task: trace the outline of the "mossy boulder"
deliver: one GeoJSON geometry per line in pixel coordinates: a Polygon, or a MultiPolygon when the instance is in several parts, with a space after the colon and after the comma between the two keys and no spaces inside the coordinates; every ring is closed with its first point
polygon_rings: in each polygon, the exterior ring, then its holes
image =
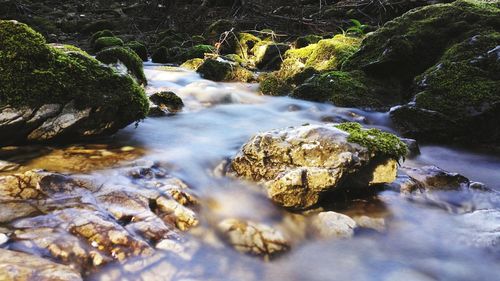
{"type": "Polygon", "coordinates": [[[149,98],[152,103],[158,106],[162,109],[165,110],[165,109],[173,113],[180,111],[184,106],[184,104],[181,98],[174,93],[169,91],[165,91],[163,92],[159,92],[152,95],[149,98]]]}
{"type": "Polygon", "coordinates": [[[203,59],[207,53],[213,53],[215,52],[215,48],[213,46],[209,45],[199,44],[187,49],[181,54],[180,55],[178,60],[183,62],[187,60],[197,58],[201,58],[203,59]]]}
{"type": "Polygon", "coordinates": [[[267,74],[261,81],[259,87],[260,85],[260,90],[264,95],[275,96],[285,96],[289,94],[290,94],[293,89],[288,83],[282,79],[281,79],[274,74],[267,74]]]}
{"type": "Polygon", "coordinates": [[[97,38],[94,44],[94,46],[93,48],[96,53],[106,48],[118,46],[123,46],[124,44],[123,40],[117,37],[99,37],[101,38],[97,38]]]}
{"type": "Polygon", "coordinates": [[[140,57],[142,61],[148,61],[148,50],[145,44],[137,41],[126,42],[125,46],[131,49],[140,57]]]}
{"type": "Polygon", "coordinates": [[[409,104],[392,111],[392,119],[404,135],[425,140],[450,142],[457,141],[474,143],[481,142],[498,142],[500,138],[500,127],[493,120],[498,118],[500,95],[499,85],[497,52],[500,28],[500,6],[496,3],[473,0],[458,0],[452,3],[431,5],[413,10],[387,23],[364,40],[361,49],[344,64],[343,71],[362,70],[368,77],[381,81],[390,81],[399,84],[393,89],[399,89],[399,93],[395,93],[401,102],[413,101],[409,104]],[[433,122],[421,122],[425,120],[433,122]]]}
{"type": "Polygon", "coordinates": [[[102,30],[96,32],[89,38],[89,42],[92,48],[94,48],[96,40],[102,37],[115,37],[114,33],[112,31],[108,30],[102,30]]]}
{"type": "Polygon", "coordinates": [[[199,58],[195,58],[193,59],[188,60],[182,64],[181,63],[181,67],[191,70],[197,70],[202,63],[203,65],[204,59],[199,58]]]}
{"type": "Polygon", "coordinates": [[[46,141],[50,140],[88,137],[112,133],[129,124],[146,116],[148,109],[148,101],[143,89],[128,75],[122,75],[112,68],[106,66],[75,47],[67,48],[56,48],[47,44],[42,36],[24,24],[13,21],[0,21],[0,86],[0,143],[10,143],[18,141],[46,141]]]}
{"type": "Polygon", "coordinates": [[[254,46],[253,50],[255,65],[258,69],[265,70],[278,70],[283,60],[284,55],[287,50],[291,48],[289,45],[281,43],[276,43],[269,41],[261,41],[254,46]]]}
{"type": "Polygon", "coordinates": [[[399,93],[394,91],[394,87],[386,87],[387,83],[383,84],[377,80],[369,78],[361,71],[353,71],[349,72],[339,71],[332,71],[317,75],[309,79],[294,90],[291,96],[295,98],[319,102],[330,102],[337,106],[348,107],[379,108],[385,108],[387,104],[396,104],[398,101],[393,99],[399,93]]]}
{"type": "Polygon", "coordinates": [[[127,47],[111,47],[113,48],[108,48],[96,54],[96,59],[106,64],[111,65],[118,67],[120,63],[124,65],[127,69],[128,74],[137,79],[140,84],[147,85],[147,80],[143,68],[143,64],[141,58],[131,49],[127,47]]]}
{"type": "Polygon", "coordinates": [[[416,138],[438,141],[457,140],[463,142],[498,142],[500,138],[500,126],[497,121],[500,116],[500,60],[500,32],[487,31],[465,40],[448,49],[436,65],[430,68],[416,78],[417,92],[413,104],[393,110],[391,116],[396,126],[406,135],[416,138]],[[433,119],[432,123],[421,121],[433,119]]]}
{"type": "Polygon", "coordinates": [[[247,82],[252,81],[254,77],[252,72],[236,64],[232,64],[228,62],[211,59],[207,59],[198,67],[197,72],[205,79],[216,81],[232,81],[247,82]]]}
{"type": "Polygon", "coordinates": [[[345,69],[361,69],[373,76],[396,77],[403,83],[411,83],[414,77],[422,73],[437,62],[446,50],[455,44],[489,29],[499,29],[500,21],[498,4],[491,4],[476,0],[459,0],[449,4],[437,4],[415,9],[389,22],[365,39],[360,50],[346,64],[345,69]]]}
{"type": "MultiPolygon", "coordinates": [[[[339,70],[343,63],[358,50],[361,42],[359,38],[342,35],[337,35],[332,38],[321,40],[315,43],[302,48],[288,50],[283,56],[284,60],[276,73],[276,77],[286,82],[292,89],[300,85],[313,76],[317,74],[333,70],[339,70]]],[[[306,95],[296,95],[297,98],[302,97],[306,97],[306,95]]],[[[326,99],[319,99],[324,101],[326,99]]]]}

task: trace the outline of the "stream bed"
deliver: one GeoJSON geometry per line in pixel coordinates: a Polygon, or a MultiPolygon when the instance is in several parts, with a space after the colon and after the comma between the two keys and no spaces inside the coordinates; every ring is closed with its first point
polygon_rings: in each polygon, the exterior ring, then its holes
{"type": "Polygon", "coordinates": [[[259,132],[291,126],[329,122],[355,121],[393,133],[388,114],[344,108],[281,97],[259,96],[256,84],[218,83],[201,79],[197,73],[180,69],[147,64],[145,71],[149,82],[148,93],[166,90],[173,91],[183,99],[185,106],[183,112],[173,115],[146,119],[137,126],[131,125],[99,144],[113,147],[124,152],[122,162],[90,165],[75,170],[77,158],[57,156],[57,149],[28,159],[19,170],[42,168],[60,172],[86,172],[93,177],[120,184],[126,184],[127,179],[112,168],[130,162],[162,163],[175,176],[186,182],[201,200],[200,225],[186,234],[186,248],[176,253],[170,251],[158,251],[148,258],[133,258],[124,263],[112,263],[86,277],[91,280],[317,280],[496,280],[500,273],[500,155],[472,151],[460,148],[431,145],[420,146],[421,154],[406,160],[403,165],[435,165],[447,171],[460,173],[473,181],[482,182],[494,191],[486,193],[471,194],[460,191],[450,191],[438,198],[446,202],[446,206],[406,198],[393,191],[384,191],[370,197],[354,200],[333,210],[351,216],[365,216],[376,224],[375,230],[364,230],[356,232],[353,238],[343,240],[313,239],[296,232],[295,226],[283,228],[286,235],[293,238],[291,251],[270,261],[238,253],[220,240],[210,229],[212,216],[228,218],[237,217],[274,225],[283,225],[294,219],[293,215],[273,205],[255,184],[217,176],[217,166],[223,161],[235,155],[243,144],[253,135],[259,132]]]}

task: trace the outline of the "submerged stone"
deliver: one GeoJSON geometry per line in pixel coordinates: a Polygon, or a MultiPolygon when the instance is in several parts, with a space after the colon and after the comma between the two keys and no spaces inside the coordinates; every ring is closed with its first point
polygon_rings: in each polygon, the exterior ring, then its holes
{"type": "Polygon", "coordinates": [[[218,225],[219,230],[233,247],[240,252],[254,255],[271,256],[281,253],[289,249],[289,243],[281,232],[272,228],[272,227],[262,224],[249,221],[234,219],[226,219],[218,225]]]}
{"type": "Polygon", "coordinates": [[[187,185],[157,167],[139,167],[126,172],[130,178],[127,187],[103,182],[99,183],[80,177],[33,170],[26,173],[0,177],[0,203],[2,207],[0,222],[14,231],[9,242],[9,248],[28,252],[34,255],[42,255],[63,264],[66,264],[83,273],[114,260],[122,261],[130,257],[151,255],[154,251],[153,245],[166,239],[180,240],[179,233],[195,226],[198,222],[197,216],[191,208],[197,204],[196,199],[190,195],[187,185]]]}

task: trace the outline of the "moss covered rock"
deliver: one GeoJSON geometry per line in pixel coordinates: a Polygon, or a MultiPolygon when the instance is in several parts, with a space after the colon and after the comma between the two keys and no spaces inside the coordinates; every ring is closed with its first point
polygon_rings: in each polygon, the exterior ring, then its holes
{"type": "Polygon", "coordinates": [[[461,42],[448,49],[436,65],[430,68],[416,78],[417,92],[414,103],[410,106],[405,106],[394,110],[391,115],[395,123],[405,135],[423,139],[442,141],[457,140],[468,142],[498,142],[500,138],[500,126],[497,121],[500,114],[500,58],[500,33],[492,31],[486,31],[461,42]],[[433,119],[432,123],[421,121],[433,119]]]}
{"type": "Polygon", "coordinates": [[[264,95],[277,96],[285,96],[289,94],[293,89],[287,82],[282,79],[281,79],[274,74],[269,74],[264,77],[260,83],[260,90],[264,95]]]}
{"type": "Polygon", "coordinates": [[[254,46],[253,51],[255,57],[254,59],[256,67],[262,70],[275,70],[279,69],[284,57],[285,52],[290,49],[289,45],[281,43],[276,43],[269,41],[262,41],[254,46]]]}
{"type": "Polygon", "coordinates": [[[147,80],[143,68],[143,64],[141,58],[131,49],[127,47],[111,47],[97,53],[96,59],[106,64],[116,66],[122,63],[127,69],[128,74],[137,79],[140,84],[147,85],[147,80]]]}
{"type": "MultiPolygon", "coordinates": [[[[321,40],[315,43],[302,48],[288,50],[284,55],[284,60],[275,75],[281,80],[286,82],[292,89],[306,82],[306,80],[317,74],[339,69],[345,61],[357,51],[362,39],[341,35],[337,35],[332,38],[321,40]]],[[[313,93],[309,94],[312,84],[318,85],[323,84],[326,88],[331,86],[323,83],[315,83],[322,80],[316,79],[314,83],[306,85],[299,90],[294,97],[318,101],[328,101],[332,95],[327,93],[319,92],[316,94],[313,93]],[[301,91],[307,89],[306,91],[301,91]]],[[[332,92],[325,88],[326,92],[332,92]]]]}
{"type": "Polygon", "coordinates": [[[377,80],[372,79],[368,77],[361,71],[353,71],[349,72],[339,71],[331,71],[318,75],[314,76],[298,87],[294,90],[291,96],[295,98],[319,102],[330,102],[337,106],[348,107],[383,108],[388,104],[394,104],[398,102],[393,98],[398,95],[398,92],[394,92],[393,87],[386,87],[387,83],[381,83],[377,80]]]}
{"type": "Polygon", "coordinates": [[[129,124],[146,116],[148,109],[148,102],[143,89],[128,75],[123,75],[97,61],[84,52],[74,47],[69,50],[48,46],[43,37],[24,24],[13,21],[0,21],[0,86],[0,143],[20,141],[41,141],[66,138],[85,137],[112,133],[129,124]]]}
{"type": "Polygon", "coordinates": [[[152,95],[148,98],[152,101],[151,102],[158,106],[162,109],[166,109],[170,112],[177,112],[181,110],[184,106],[184,104],[181,98],[174,93],[172,92],[165,91],[163,92],[159,92],[152,95]]]}
{"type": "Polygon", "coordinates": [[[188,60],[181,65],[181,67],[191,70],[197,70],[202,63],[203,65],[204,60],[200,58],[196,58],[188,60]]]}
{"type": "Polygon", "coordinates": [[[102,37],[115,37],[115,36],[112,31],[108,30],[103,30],[95,32],[91,37],[90,36],[89,42],[92,48],[94,48],[95,42],[98,39],[102,37]]]}
{"type": "Polygon", "coordinates": [[[125,44],[124,43],[120,38],[114,37],[99,37],[101,38],[97,38],[94,44],[93,48],[96,53],[106,48],[117,46],[122,46],[125,44]]]}
{"type": "Polygon", "coordinates": [[[410,80],[436,63],[445,51],[451,46],[467,38],[477,34],[484,29],[497,28],[500,24],[499,10],[496,4],[488,4],[483,1],[471,0],[459,0],[449,4],[436,4],[413,10],[387,23],[373,34],[365,39],[361,50],[346,64],[346,69],[362,69],[373,75],[397,77],[402,80],[410,80]]]}
{"type": "Polygon", "coordinates": [[[233,81],[248,82],[253,80],[253,73],[250,71],[236,64],[232,64],[228,62],[221,61],[213,59],[207,59],[198,67],[197,72],[205,79],[216,81],[233,81]]]}
{"type": "Polygon", "coordinates": [[[499,43],[500,21],[500,6],[496,3],[473,0],[459,0],[449,4],[437,4],[413,10],[389,22],[364,40],[360,51],[353,55],[344,66],[344,70],[362,70],[368,77],[382,81],[397,81],[398,96],[401,101],[415,100],[411,104],[393,110],[392,119],[405,135],[422,139],[437,141],[496,142],[500,139],[500,126],[491,120],[497,118],[500,93],[499,86],[497,51],[499,43]]]}
{"type": "Polygon", "coordinates": [[[137,41],[126,42],[125,46],[131,49],[140,57],[142,61],[148,61],[148,50],[145,44],[137,41]]]}

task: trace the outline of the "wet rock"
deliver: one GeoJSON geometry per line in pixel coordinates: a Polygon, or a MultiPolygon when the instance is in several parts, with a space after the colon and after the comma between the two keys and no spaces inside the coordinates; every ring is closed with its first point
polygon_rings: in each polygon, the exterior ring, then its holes
{"type": "Polygon", "coordinates": [[[31,280],[64,281],[77,281],[82,280],[81,275],[71,267],[58,264],[35,256],[17,252],[3,249],[0,249],[0,280],[15,280],[26,281],[31,280]]]}
{"type": "Polygon", "coordinates": [[[253,80],[253,73],[246,69],[236,64],[232,64],[228,62],[221,61],[213,59],[207,59],[198,67],[196,71],[202,76],[202,78],[214,81],[231,81],[248,82],[253,80]]]}
{"type": "Polygon", "coordinates": [[[224,235],[230,244],[237,250],[241,252],[256,255],[271,256],[285,251],[289,248],[289,244],[283,234],[269,226],[262,224],[249,221],[234,219],[227,219],[219,223],[218,229],[224,235]]]}
{"type": "Polygon", "coordinates": [[[29,171],[23,174],[0,177],[0,203],[2,207],[1,222],[13,231],[9,244],[10,248],[34,254],[41,254],[61,263],[68,264],[82,272],[105,264],[113,260],[123,260],[135,256],[147,256],[154,253],[153,245],[165,239],[181,240],[180,232],[190,228],[198,223],[197,215],[192,208],[196,206],[197,201],[189,192],[188,187],[181,181],[168,175],[164,170],[158,167],[143,167],[124,172],[131,177],[125,186],[103,182],[90,181],[85,177],[78,177],[40,171],[29,171]]]}
{"type": "Polygon", "coordinates": [[[397,151],[406,151],[405,145],[395,136],[383,133],[376,131],[363,131],[359,125],[352,124],[354,130],[350,130],[351,124],[342,125],[344,131],[331,124],[323,125],[308,125],[280,130],[275,130],[258,134],[245,144],[230,164],[228,174],[262,183],[267,189],[267,194],[276,203],[287,208],[304,209],[313,206],[319,202],[322,197],[328,198],[325,192],[347,188],[365,188],[370,185],[391,182],[395,179],[397,167],[396,161],[401,155],[391,153],[397,151]],[[383,151],[384,148],[396,149],[393,151],[383,151]]]}
{"type": "Polygon", "coordinates": [[[169,111],[170,112],[174,113],[180,111],[181,111],[184,106],[182,99],[172,92],[160,92],[154,94],[149,97],[150,100],[161,109],[164,109],[169,111]]]}
{"type": "MultiPolygon", "coordinates": [[[[35,168],[43,168],[51,171],[64,172],[87,172],[105,168],[110,168],[136,159],[144,154],[144,150],[138,147],[124,146],[116,146],[105,144],[85,144],[81,145],[74,145],[63,147],[26,146],[20,147],[11,147],[8,149],[0,149],[0,154],[3,158],[13,162],[8,166],[10,171],[23,172],[35,168]],[[15,163],[22,163],[26,165],[17,164],[15,163]]],[[[5,170],[3,174],[8,174],[5,170]]]]}
{"type": "Polygon", "coordinates": [[[3,70],[0,76],[0,101],[0,144],[20,142],[32,142],[77,139],[113,133],[131,123],[144,117],[148,110],[146,97],[143,89],[128,75],[121,75],[111,68],[104,66],[83,51],[73,46],[54,46],[46,44],[45,39],[26,25],[13,21],[0,21],[0,39],[0,45],[4,46],[0,52],[0,66],[3,70]]]}
{"type": "Polygon", "coordinates": [[[436,190],[460,190],[469,186],[469,180],[463,176],[457,173],[451,173],[443,170],[435,166],[425,166],[417,168],[407,167],[403,166],[400,170],[409,176],[401,188],[401,192],[406,193],[410,193],[419,190],[431,191],[436,190]]]}
{"type": "Polygon", "coordinates": [[[345,215],[338,213],[329,211],[331,212],[322,212],[316,215],[312,220],[312,226],[314,230],[320,237],[325,238],[351,238],[354,234],[354,230],[357,226],[356,222],[351,218],[345,215]]]}

